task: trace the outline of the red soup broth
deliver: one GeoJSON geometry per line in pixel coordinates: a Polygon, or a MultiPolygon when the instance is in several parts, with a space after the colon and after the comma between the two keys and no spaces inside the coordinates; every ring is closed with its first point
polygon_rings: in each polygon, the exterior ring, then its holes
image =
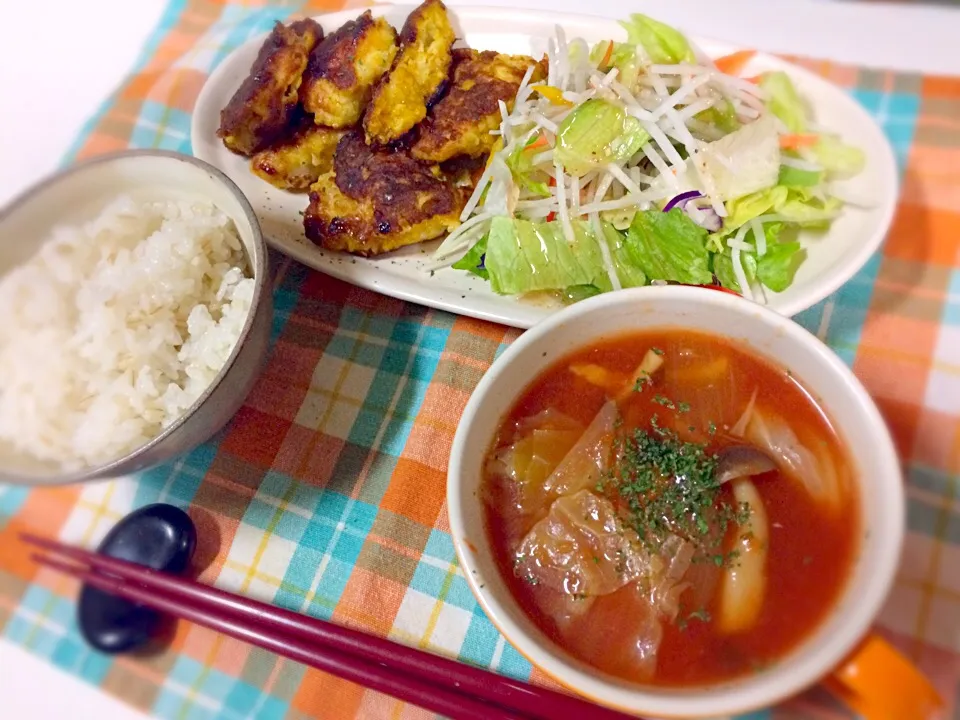
{"type": "MultiPolygon", "coordinates": [[[[822,409],[790,372],[725,339],[687,330],[656,329],[605,340],[561,359],[533,380],[503,420],[485,462],[483,493],[487,528],[501,574],[518,604],[541,631],[579,660],[617,677],[643,685],[671,687],[696,686],[737,678],[770,666],[809,636],[825,618],[841,594],[858,548],[860,516],[852,462],[822,409]],[[701,443],[710,454],[729,444],[743,444],[728,434],[754,397],[754,410],[778,412],[802,444],[815,448],[836,467],[843,508],[829,510],[808,491],[802,481],[779,469],[751,478],[763,502],[768,522],[765,593],[754,625],[737,633],[721,632],[715,621],[722,577],[714,581],[709,595],[696,598],[692,589],[681,591],[676,618],[660,621],[662,633],[653,671],[635,663],[633,626],[640,622],[636,596],[627,586],[591,599],[589,608],[572,619],[551,614],[552,592],[516,570],[518,544],[534,524],[546,515],[555,496],[531,513],[518,510],[515,478],[504,477],[490,461],[497,451],[518,440],[527,422],[545,411],[562,414],[585,429],[609,400],[611,392],[571,369],[587,365],[607,371],[607,378],[629,378],[651,348],[664,360],[650,382],[619,403],[618,432],[651,427],[651,421],[674,428],[680,439],[701,443]]],[[[727,563],[712,569],[710,560],[692,563],[688,572],[721,575],[727,563]]],[[[557,465],[565,450],[546,449],[547,462],[557,465]]],[[[734,520],[721,541],[729,544],[740,520],[734,520]]],[[[617,493],[608,485],[589,490],[607,496],[617,493]]],[[[719,490],[721,499],[732,497],[728,483],[719,490]]]]}

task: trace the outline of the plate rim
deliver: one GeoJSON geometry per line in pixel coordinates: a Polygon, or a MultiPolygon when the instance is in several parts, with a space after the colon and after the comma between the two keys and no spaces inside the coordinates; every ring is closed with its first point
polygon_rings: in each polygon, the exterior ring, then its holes
{"type": "MultiPolygon", "coordinates": [[[[885,244],[898,206],[900,190],[899,170],[893,148],[885,133],[870,113],[843,88],[804,67],[766,51],[757,51],[756,58],[802,78],[802,84],[812,83],[828,90],[857,117],[857,124],[873,135],[882,154],[871,158],[876,164],[875,174],[888,197],[871,209],[880,209],[876,231],[863,242],[859,243],[846,261],[842,272],[832,274],[806,295],[767,307],[786,317],[793,317],[825,300],[852,279],[885,244]]],[[[394,276],[385,284],[379,281],[379,268],[372,266],[360,276],[337,271],[336,264],[322,262],[316,251],[327,252],[307,243],[263,233],[267,244],[276,251],[312,269],[358,287],[433,309],[522,329],[528,329],[560,309],[522,301],[510,296],[491,295],[496,299],[504,299],[511,311],[475,306],[469,301],[462,303],[441,298],[412,279],[394,276]]],[[[585,23],[608,26],[613,31],[619,27],[616,19],[587,13],[552,13],[543,10],[501,7],[478,4],[447,8],[455,19],[497,20],[514,26],[525,21],[538,24],[547,22],[563,28],[579,27],[585,23]]],[[[218,90],[233,58],[251,46],[261,44],[270,33],[265,31],[252,36],[222,57],[208,75],[195,101],[190,126],[191,154],[217,167],[216,158],[195,147],[195,138],[202,136],[199,126],[207,119],[208,112],[196,112],[213,103],[207,98],[218,90]]],[[[406,17],[417,5],[401,3],[375,5],[365,8],[351,8],[310,16],[322,26],[339,25],[369,11],[376,17],[389,15],[406,17]]],[[[709,36],[688,34],[693,44],[718,46],[731,53],[746,46],[709,36]]],[[[346,260],[368,263],[372,260],[339,253],[346,260]]],[[[209,148],[213,141],[203,140],[209,148]]],[[[514,34],[531,34],[518,30],[514,34]]],[[[250,200],[255,209],[259,204],[250,200]]]]}

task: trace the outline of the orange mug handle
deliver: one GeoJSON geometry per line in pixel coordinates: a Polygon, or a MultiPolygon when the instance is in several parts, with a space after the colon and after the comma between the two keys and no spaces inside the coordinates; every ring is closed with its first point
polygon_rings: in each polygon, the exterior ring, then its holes
{"type": "Polygon", "coordinates": [[[869,635],[858,647],[824,682],[825,687],[865,720],[933,720],[942,717],[944,703],[931,682],[905,657],[890,644],[877,635],[869,635]]]}

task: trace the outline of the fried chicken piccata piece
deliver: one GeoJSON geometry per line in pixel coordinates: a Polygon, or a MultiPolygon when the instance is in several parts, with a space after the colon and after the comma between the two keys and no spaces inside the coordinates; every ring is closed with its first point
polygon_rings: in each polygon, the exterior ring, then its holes
{"type": "Polygon", "coordinates": [[[278,22],[261,48],[249,74],[221,113],[220,127],[217,134],[231,151],[243,155],[250,156],[280,139],[291,130],[290,125],[297,108],[301,80],[311,52],[323,36],[322,28],[312,19],[304,19],[286,26],[278,22]]]}
{"type": "Polygon", "coordinates": [[[370,100],[374,86],[390,68],[398,51],[396,30],[382,18],[373,19],[370,11],[366,11],[356,20],[348,22],[317,45],[311,54],[300,93],[301,101],[305,110],[314,115],[316,124],[337,128],[351,127],[357,123],[370,100]]]}
{"type": "Polygon", "coordinates": [[[370,256],[385,253],[401,247],[436,238],[459,225],[459,217],[470,191],[445,179],[437,167],[418,162],[402,151],[373,149],[365,143],[362,133],[358,131],[346,135],[338,146],[334,160],[334,170],[323,176],[311,187],[310,202],[304,218],[305,235],[312,241],[326,249],[370,256]]]}
{"type": "Polygon", "coordinates": [[[453,82],[446,94],[434,105],[418,130],[419,136],[411,148],[412,157],[431,162],[443,162],[459,155],[474,157],[488,155],[497,138],[489,132],[498,128],[501,120],[499,102],[503,101],[511,112],[520,85],[529,67],[534,67],[530,82],[541,80],[545,75],[542,66],[530,56],[505,55],[490,51],[481,52],[470,49],[454,49],[453,54],[453,82]]]}
{"type": "Polygon", "coordinates": [[[251,162],[251,169],[256,175],[280,189],[295,192],[306,192],[319,177],[332,169],[334,155],[338,144],[346,131],[308,124],[285,141],[255,154],[251,162]]]}
{"type": "Polygon", "coordinates": [[[442,0],[425,0],[407,19],[400,33],[400,50],[389,73],[379,82],[364,115],[363,122],[368,142],[384,145],[397,141],[425,118],[428,108],[439,96],[447,81],[452,59],[451,49],[456,37],[442,0]]]}

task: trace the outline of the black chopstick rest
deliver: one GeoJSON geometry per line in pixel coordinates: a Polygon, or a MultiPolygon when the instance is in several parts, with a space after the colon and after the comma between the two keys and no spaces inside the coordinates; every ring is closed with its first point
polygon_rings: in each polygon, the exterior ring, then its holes
{"type": "MultiPolygon", "coordinates": [[[[146,506],[127,515],[112,528],[96,550],[100,554],[128,561],[159,570],[180,574],[186,570],[196,546],[196,528],[190,517],[183,511],[172,505],[159,503],[146,506]]],[[[161,617],[157,611],[84,584],[80,594],[78,606],[78,624],[82,635],[89,644],[101,652],[113,654],[133,651],[144,645],[158,629],[161,617]]]]}

